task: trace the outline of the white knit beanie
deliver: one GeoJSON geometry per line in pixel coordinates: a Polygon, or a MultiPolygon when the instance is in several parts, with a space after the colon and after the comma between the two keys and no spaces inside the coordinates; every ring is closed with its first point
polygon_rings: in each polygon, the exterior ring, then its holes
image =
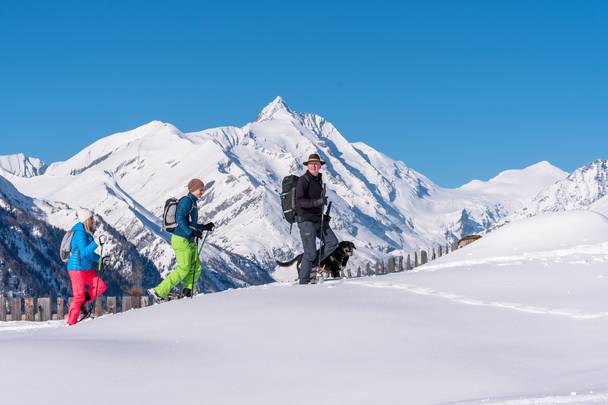
{"type": "Polygon", "coordinates": [[[80,208],[78,209],[77,210],[77,217],[80,222],[83,223],[94,215],[92,211],[85,208],[80,208]]]}

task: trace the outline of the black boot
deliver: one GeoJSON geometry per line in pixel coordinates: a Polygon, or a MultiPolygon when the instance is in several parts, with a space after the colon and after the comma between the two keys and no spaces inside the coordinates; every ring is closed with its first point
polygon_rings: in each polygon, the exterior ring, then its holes
{"type": "Polygon", "coordinates": [[[80,311],[80,316],[78,322],[82,321],[90,316],[92,312],[92,308],[89,304],[91,301],[91,296],[88,291],[86,292],[85,293],[85,301],[81,304],[80,311]]]}
{"type": "Polygon", "coordinates": [[[182,296],[185,297],[190,297],[192,296],[192,292],[190,288],[184,288],[182,291],[182,296]]]}

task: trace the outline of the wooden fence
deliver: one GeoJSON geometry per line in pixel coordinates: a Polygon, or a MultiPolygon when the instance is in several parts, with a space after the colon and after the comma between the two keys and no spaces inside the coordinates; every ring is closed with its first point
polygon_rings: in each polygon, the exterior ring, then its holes
{"type": "MultiPolygon", "coordinates": [[[[65,319],[67,316],[70,300],[60,297],[53,299],[49,297],[41,297],[37,298],[29,297],[24,298],[20,297],[15,297],[10,299],[0,296],[0,321],[37,321],[60,320],[65,319]]],[[[115,313],[148,306],[149,302],[148,296],[124,296],[120,297],[113,296],[101,297],[95,301],[94,316],[100,316],[104,314],[115,313]]]]}
{"type": "MultiPolygon", "coordinates": [[[[34,298],[30,297],[25,298],[17,297],[10,299],[0,296],[0,321],[9,321],[13,320],[34,321],[63,320],[67,317],[70,299],[59,297],[53,300],[49,297],[34,298]]],[[[425,250],[417,251],[406,256],[390,256],[385,260],[378,260],[373,266],[369,262],[363,270],[359,266],[354,274],[349,267],[340,276],[350,278],[387,274],[411,270],[442,256],[450,253],[450,245],[425,250]]],[[[112,296],[101,297],[96,301],[94,310],[95,316],[126,311],[149,306],[149,300],[147,296],[132,296],[126,295],[121,297],[112,296]]]]}
{"type": "Polygon", "coordinates": [[[375,264],[367,263],[364,269],[359,266],[354,274],[348,266],[346,272],[342,272],[341,277],[352,278],[393,273],[412,270],[431,261],[448,254],[452,251],[449,245],[435,247],[425,250],[417,251],[406,256],[398,256],[390,255],[384,260],[378,260],[375,264]]]}

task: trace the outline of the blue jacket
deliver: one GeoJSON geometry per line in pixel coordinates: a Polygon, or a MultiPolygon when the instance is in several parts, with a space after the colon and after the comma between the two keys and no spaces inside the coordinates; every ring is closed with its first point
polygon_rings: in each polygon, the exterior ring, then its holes
{"type": "Polygon", "coordinates": [[[190,193],[180,199],[176,209],[176,217],[177,227],[172,234],[188,239],[190,242],[194,239],[191,234],[193,229],[202,229],[202,225],[197,224],[198,220],[197,198],[191,193],[190,193]]]}
{"type": "Polygon", "coordinates": [[[85,270],[94,269],[99,259],[99,255],[94,252],[98,245],[95,242],[92,235],[86,231],[82,223],[77,223],[72,227],[73,235],[71,243],[71,254],[67,264],[67,270],[85,270]]]}

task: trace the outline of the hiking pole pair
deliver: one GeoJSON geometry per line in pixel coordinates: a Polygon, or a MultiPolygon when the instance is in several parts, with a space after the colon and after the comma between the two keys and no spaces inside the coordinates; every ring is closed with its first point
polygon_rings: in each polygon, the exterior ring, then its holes
{"type": "Polygon", "coordinates": [[[97,294],[98,290],[99,279],[101,278],[103,262],[104,261],[103,250],[104,244],[105,246],[106,239],[104,235],[100,235],[99,239],[100,249],[100,259],[99,257],[97,276],[95,288],[95,299],[93,308],[91,310],[92,312],[95,311],[96,305],[98,298],[97,294]]]}
{"type": "MultiPolygon", "coordinates": [[[[197,260],[201,261],[200,260],[200,254],[208,235],[212,232],[207,230],[202,240],[202,243],[199,244],[199,239],[201,238],[196,237],[197,249],[197,260]]],[[[191,299],[193,299],[195,294],[195,271],[193,271],[192,282],[191,299]]],[[[202,275],[202,262],[201,264],[201,277],[202,275]]],[[[203,280],[203,293],[204,291],[204,278],[203,280]]]]}

